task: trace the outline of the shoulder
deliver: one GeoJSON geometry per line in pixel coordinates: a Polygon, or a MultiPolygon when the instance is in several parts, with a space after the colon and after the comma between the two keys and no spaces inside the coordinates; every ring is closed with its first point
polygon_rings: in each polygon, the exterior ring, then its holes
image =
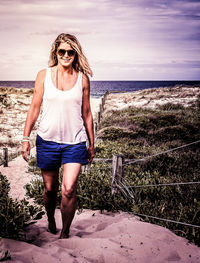
{"type": "Polygon", "coordinates": [[[90,85],[90,80],[88,76],[86,74],[82,73],[82,80],[83,88],[88,88],[90,85]]]}
{"type": "Polygon", "coordinates": [[[36,83],[39,84],[43,84],[44,82],[44,81],[46,74],[47,69],[46,68],[41,70],[37,73],[36,79],[36,83]]]}
{"type": "Polygon", "coordinates": [[[38,72],[36,77],[35,84],[34,92],[37,93],[43,92],[44,87],[43,83],[44,85],[44,81],[46,74],[46,69],[43,69],[38,72]]]}
{"type": "Polygon", "coordinates": [[[44,77],[45,79],[47,69],[46,68],[41,70],[37,73],[37,75],[36,80],[40,81],[44,80],[44,77]]]}
{"type": "Polygon", "coordinates": [[[46,68],[41,70],[37,73],[37,78],[44,78],[46,74],[47,69],[46,68]]]}

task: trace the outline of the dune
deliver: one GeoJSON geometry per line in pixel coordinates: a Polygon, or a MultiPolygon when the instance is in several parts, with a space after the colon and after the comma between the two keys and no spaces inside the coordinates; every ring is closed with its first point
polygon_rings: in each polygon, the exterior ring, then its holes
{"type": "Polygon", "coordinates": [[[200,86],[176,86],[172,88],[156,88],[150,89],[140,90],[133,92],[116,93],[116,94],[112,93],[108,95],[106,100],[105,111],[118,110],[123,109],[127,107],[135,107],[150,108],[154,109],[161,105],[168,103],[185,105],[187,107],[195,103],[200,93],[200,86]]]}
{"type": "MultiPolygon", "coordinates": [[[[192,263],[200,262],[200,248],[190,243],[185,239],[176,235],[166,228],[153,224],[147,223],[132,214],[121,212],[116,213],[85,210],[81,212],[77,211],[71,227],[70,235],[69,239],[58,239],[62,225],[60,210],[56,208],[56,220],[58,232],[55,236],[47,231],[47,220],[46,215],[35,223],[31,225],[23,232],[21,241],[4,238],[0,239],[0,257],[3,257],[5,251],[9,251],[12,259],[3,262],[27,263],[38,262],[36,263],[45,262],[51,263],[56,262],[78,263],[87,262],[102,263],[106,262],[113,263],[128,263],[132,262],[139,263],[162,263],[169,262],[192,263]]],[[[0,172],[7,177],[11,185],[11,189],[10,194],[13,198],[22,199],[25,193],[23,186],[33,178],[33,174],[27,172],[27,164],[20,155],[10,162],[8,167],[0,166],[0,172]]],[[[139,97],[146,96],[152,96],[152,94],[141,95],[140,92],[138,96],[134,101],[135,93],[126,93],[122,94],[110,94],[105,107],[105,111],[109,108],[126,107],[131,105],[135,102],[140,101],[139,97]]],[[[93,115],[98,111],[100,99],[95,99],[91,98],[91,104],[93,115]]],[[[188,105],[195,101],[199,88],[192,100],[188,99],[188,105]]],[[[35,156],[35,148],[31,148],[31,154],[35,156]]],[[[180,103],[180,97],[176,96],[180,103]]],[[[166,98],[170,98],[168,93],[166,98]]],[[[168,99],[164,102],[170,101],[168,99]]]]}
{"type": "MultiPolygon", "coordinates": [[[[9,154],[13,152],[13,151],[17,151],[18,153],[18,157],[14,158],[13,160],[9,162],[9,166],[4,168],[2,164],[0,167],[0,171],[4,176],[5,174],[10,183],[11,188],[10,193],[9,193],[12,198],[20,200],[24,198],[25,192],[23,186],[31,181],[33,175],[27,171],[27,164],[23,159],[20,154],[21,148],[21,141],[23,132],[23,128],[25,123],[25,118],[27,117],[23,116],[24,121],[23,124],[19,129],[18,133],[21,134],[19,140],[18,138],[18,142],[17,147],[13,147],[11,150],[8,146],[8,152],[9,154]]],[[[96,114],[99,110],[100,98],[91,98],[91,109],[94,117],[95,119],[96,114]]],[[[32,146],[35,145],[36,130],[35,128],[34,130],[31,134],[32,146]]],[[[1,134],[1,139],[0,141],[6,137],[7,137],[6,133],[7,129],[6,125],[4,125],[4,129],[5,129],[1,134]]],[[[31,147],[31,151],[30,155],[34,157],[36,154],[36,147],[31,147]]],[[[26,115],[27,111],[23,113],[26,115]]],[[[21,109],[24,111],[24,108],[21,109]]],[[[13,138],[16,140],[16,137],[13,138]]],[[[14,115],[14,110],[13,113],[14,115]]]]}
{"type": "MultiPolygon", "coordinates": [[[[13,155],[13,157],[16,157],[16,153],[20,154],[21,146],[21,142],[23,135],[23,131],[27,114],[29,108],[31,103],[33,90],[32,89],[28,89],[6,88],[0,87],[0,116],[1,120],[0,125],[0,136],[1,134],[0,143],[0,147],[7,147],[9,152],[9,156],[13,155]]],[[[91,97],[91,107],[94,118],[96,118],[96,113],[98,112],[101,99],[97,98],[91,97]]],[[[37,129],[38,124],[40,119],[40,115],[31,133],[31,145],[34,146],[35,144],[35,140],[37,129]]],[[[2,152],[0,154],[0,163],[1,165],[2,152]]],[[[41,111],[42,113],[42,106],[41,111]]]]}
{"type": "Polygon", "coordinates": [[[61,228],[61,218],[60,211],[56,209],[56,217],[58,233],[54,235],[46,231],[46,215],[34,225],[30,226],[23,235],[27,242],[18,241],[4,238],[1,241],[1,247],[10,251],[11,257],[11,262],[21,262],[25,263],[38,262],[46,262],[50,263],[57,262],[96,262],[101,263],[105,262],[122,263],[128,263],[132,262],[143,263],[147,262],[151,263],[177,262],[186,263],[190,262],[195,263],[200,262],[200,248],[192,244],[189,244],[187,240],[177,236],[168,229],[148,223],[142,222],[139,218],[127,213],[100,213],[100,211],[83,210],[81,214],[77,212],[71,227],[70,239],[58,239],[61,228]]]}

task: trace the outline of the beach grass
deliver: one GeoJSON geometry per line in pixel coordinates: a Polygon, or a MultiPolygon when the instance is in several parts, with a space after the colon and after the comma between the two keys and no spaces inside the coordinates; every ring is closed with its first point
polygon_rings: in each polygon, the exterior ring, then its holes
{"type": "Polygon", "coordinates": [[[1,224],[0,231],[0,237],[18,239],[20,238],[25,227],[32,223],[36,222],[36,220],[40,219],[44,213],[41,207],[39,206],[34,205],[30,205],[28,201],[24,199],[20,201],[14,200],[9,196],[10,186],[10,185],[6,177],[0,173],[0,220],[1,224]]]}
{"type": "MultiPolygon", "coordinates": [[[[91,165],[90,170],[80,174],[77,193],[79,210],[86,208],[113,211],[127,211],[131,213],[137,213],[155,216],[193,224],[200,225],[200,210],[199,185],[182,185],[170,187],[158,187],[134,188],[134,186],[169,183],[195,181],[200,181],[199,171],[200,165],[199,145],[194,145],[183,149],[149,159],[142,163],[131,164],[124,167],[124,185],[130,187],[130,191],[126,191],[119,195],[113,196],[111,192],[112,176],[112,168],[111,164],[103,163],[95,163],[91,165]]],[[[178,103],[170,103],[168,102],[153,108],[131,106],[115,109],[107,107],[103,114],[101,122],[101,129],[98,131],[95,145],[96,157],[103,158],[112,158],[113,154],[123,155],[126,159],[135,159],[148,157],[148,156],[193,142],[200,138],[200,110],[200,96],[197,100],[187,104],[187,108],[184,104],[178,103]]],[[[164,226],[171,229],[176,233],[199,245],[200,245],[200,235],[196,228],[183,226],[171,223],[164,223],[160,221],[143,217],[146,221],[164,226]]],[[[29,163],[31,171],[34,171],[37,175],[33,181],[25,186],[27,192],[27,196],[34,198],[36,203],[43,204],[42,194],[43,190],[42,178],[37,179],[40,174],[40,170],[36,168],[36,161],[33,157],[29,163]]],[[[129,95],[125,94],[123,98],[125,104],[130,102],[129,95]]],[[[58,207],[60,203],[61,195],[59,190],[58,201],[58,207]]],[[[60,183],[62,179],[62,169],[60,169],[60,183]]],[[[147,95],[152,94],[149,89],[147,95]]],[[[173,95],[178,95],[172,91],[173,95]]],[[[155,92],[160,92],[155,89],[155,92]]]]}
{"type": "MultiPolygon", "coordinates": [[[[134,186],[163,184],[183,182],[193,182],[200,181],[200,155],[199,144],[195,144],[181,149],[151,158],[148,157],[155,154],[187,144],[198,141],[200,137],[199,96],[197,101],[187,108],[181,104],[167,103],[158,107],[153,109],[129,107],[121,110],[117,110],[107,111],[104,115],[101,124],[101,129],[98,133],[98,141],[96,145],[96,157],[102,157],[109,158],[114,154],[122,155],[126,158],[131,159],[149,158],[144,162],[140,162],[125,166],[125,173],[124,184],[129,187],[129,194],[127,191],[127,200],[132,199],[132,204],[131,211],[137,213],[172,220],[189,223],[195,225],[200,225],[200,209],[199,184],[193,185],[184,185],[136,188],[134,186]]],[[[158,224],[170,228],[176,233],[183,236],[199,245],[200,245],[200,235],[198,229],[168,222],[164,222],[146,217],[143,217],[149,222],[158,224]]]]}
{"type": "Polygon", "coordinates": [[[7,94],[18,94],[18,95],[22,94],[25,95],[23,94],[28,95],[33,94],[33,89],[20,88],[12,87],[6,87],[0,86],[0,95],[7,94]]]}
{"type": "MultiPolygon", "coordinates": [[[[124,166],[124,185],[130,187],[120,195],[113,196],[111,193],[112,173],[112,169],[111,164],[105,163],[98,163],[92,164],[89,171],[80,173],[77,193],[79,208],[80,210],[84,208],[105,210],[112,211],[125,211],[142,214],[189,223],[195,225],[200,225],[200,208],[199,185],[184,185],[135,188],[134,186],[164,184],[182,182],[200,181],[200,154],[199,145],[195,144],[188,147],[151,158],[142,163],[141,162],[124,166]]],[[[130,107],[120,110],[107,111],[102,118],[101,127],[97,134],[96,149],[96,158],[112,158],[113,154],[123,155],[126,159],[137,159],[142,158],[196,141],[200,138],[200,120],[198,116],[199,108],[198,100],[193,106],[187,107],[167,103],[155,109],[146,109],[130,107]]],[[[167,227],[177,233],[200,246],[200,235],[196,228],[157,220],[144,217],[146,221],[167,227]]],[[[36,179],[33,183],[26,186],[27,194],[41,204],[43,201],[41,197],[43,186],[42,180],[36,179]]],[[[59,204],[61,197],[60,192],[59,195],[59,204]]],[[[62,170],[60,170],[60,177],[61,179],[62,170]]],[[[31,164],[34,165],[34,159],[31,164]]]]}

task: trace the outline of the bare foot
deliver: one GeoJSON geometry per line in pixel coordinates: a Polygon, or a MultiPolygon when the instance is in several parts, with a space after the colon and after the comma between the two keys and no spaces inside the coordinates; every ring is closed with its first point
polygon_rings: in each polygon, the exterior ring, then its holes
{"type": "Polygon", "coordinates": [[[68,239],[69,237],[69,231],[67,232],[62,232],[62,230],[59,238],[60,239],[68,239]]]}
{"type": "Polygon", "coordinates": [[[53,234],[56,234],[57,232],[56,226],[55,219],[54,219],[50,221],[49,219],[49,222],[47,231],[53,234]]]}

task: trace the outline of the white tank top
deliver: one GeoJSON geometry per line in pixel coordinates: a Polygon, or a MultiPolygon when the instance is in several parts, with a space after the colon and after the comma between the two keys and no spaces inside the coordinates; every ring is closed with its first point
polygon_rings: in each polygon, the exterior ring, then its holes
{"type": "Polygon", "coordinates": [[[45,140],[52,141],[59,143],[74,144],[86,141],[87,137],[82,117],[82,72],[78,71],[78,77],[77,81],[74,86],[70,90],[62,91],[56,88],[52,81],[51,72],[51,68],[47,68],[44,83],[44,89],[43,100],[42,104],[43,108],[42,114],[37,131],[37,134],[45,140]]]}

